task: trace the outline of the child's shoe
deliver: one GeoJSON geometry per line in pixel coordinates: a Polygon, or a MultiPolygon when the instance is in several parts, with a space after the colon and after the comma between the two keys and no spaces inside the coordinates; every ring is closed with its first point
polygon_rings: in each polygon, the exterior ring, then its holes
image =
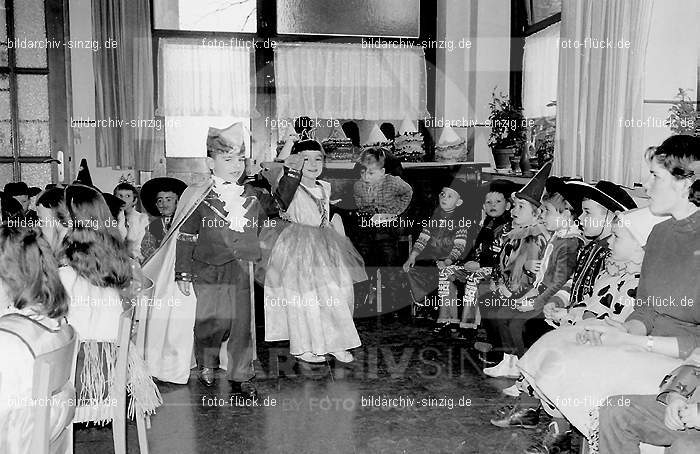
{"type": "Polygon", "coordinates": [[[433,330],[433,334],[438,335],[443,335],[447,332],[449,331],[450,325],[448,322],[444,321],[445,322],[441,321],[436,323],[436,325],[433,330]]]}
{"type": "Polygon", "coordinates": [[[304,352],[304,353],[300,355],[296,355],[296,358],[302,361],[310,363],[322,363],[326,361],[325,357],[321,355],[317,355],[311,352],[304,352]]]}
{"type": "Polygon", "coordinates": [[[520,389],[518,388],[517,384],[515,384],[511,386],[503,389],[502,392],[504,394],[511,397],[519,397],[521,393],[520,389]]]}
{"type": "Polygon", "coordinates": [[[531,429],[536,428],[539,422],[539,408],[519,408],[516,406],[508,406],[498,410],[496,418],[490,420],[491,424],[503,428],[514,428],[519,427],[531,429]]]}
{"type": "Polygon", "coordinates": [[[504,354],[503,360],[497,365],[493,367],[486,368],[482,371],[488,376],[496,378],[504,377],[509,378],[519,378],[520,373],[515,364],[517,361],[517,357],[513,355],[508,354],[504,354]]]}
{"type": "Polygon", "coordinates": [[[346,363],[350,363],[354,361],[354,357],[353,356],[350,352],[346,351],[340,351],[336,352],[332,352],[329,354],[336,358],[339,362],[346,363]]]}

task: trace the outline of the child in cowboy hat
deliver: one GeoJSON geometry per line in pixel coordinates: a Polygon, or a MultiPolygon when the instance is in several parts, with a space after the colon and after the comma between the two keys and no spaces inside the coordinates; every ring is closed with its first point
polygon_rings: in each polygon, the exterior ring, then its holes
{"type": "Polygon", "coordinates": [[[141,189],[141,199],[145,210],[154,218],[148,226],[141,244],[141,253],[144,260],[148,259],[160,245],[170,229],[172,220],[176,210],[179,198],[187,187],[187,184],[178,179],[170,177],[161,177],[148,180],[141,189]]]}

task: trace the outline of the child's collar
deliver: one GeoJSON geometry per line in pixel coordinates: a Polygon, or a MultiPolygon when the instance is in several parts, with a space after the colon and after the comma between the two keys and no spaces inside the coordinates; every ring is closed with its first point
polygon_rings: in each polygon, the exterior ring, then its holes
{"type": "Polygon", "coordinates": [[[212,175],[212,179],[214,183],[215,186],[220,186],[224,184],[236,184],[233,182],[231,182],[215,175],[213,173],[212,175]]]}
{"type": "Polygon", "coordinates": [[[578,228],[573,228],[570,226],[566,226],[568,227],[563,227],[551,233],[552,237],[563,238],[577,238],[583,240],[583,237],[578,228]]]}

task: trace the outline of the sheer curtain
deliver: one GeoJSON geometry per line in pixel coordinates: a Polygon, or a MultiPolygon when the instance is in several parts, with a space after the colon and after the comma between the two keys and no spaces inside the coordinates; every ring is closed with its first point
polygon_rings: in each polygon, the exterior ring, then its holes
{"type": "Polygon", "coordinates": [[[158,92],[158,114],[165,116],[198,116],[251,117],[251,104],[255,78],[251,76],[253,55],[249,48],[230,45],[226,40],[222,46],[205,45],[201,40],[181,39],[161,39],[159,43],[158,92]]]}
{"type": "Polygon", "coordinates": [[[558,23],[525,38],[525,43],[523,61],[523,90],[522,99],[525,118],[536,118],[554,116],[556,112],[556,106],[546,107],[550,102],[557,99],[557,85],[559,54],[559,44],[560,24],[558,23]]]}
{"type": "Polygon", "coordinates": [[[109,0],[94,0],[92,4],[93,38],[101,44],[114,39],[118,45],[114,48],[103,48],[93,54],[96,101],[95,105],[96,119],[123,123],[129,126],[101,128],[96,128],[97,165],[107,167],[132,168],[145,171],[151,170],[153,166],[154,131],[150,121],[154,119],[153,96],[153,63],[151,39],[150,4],[149,0],[125,0],[117,2],[109,0]]]}
{"type": "Polygon", "coordinates": [[[582,176],[587,180],[605,179],[628,185],[641,180],[639,161],[643,158],[643,129],[639,127],[625,127],[625,121],[641,120],[643,115],[644,64],[654,0],[581,0],[562,2],[561,37],[557,101],[557,145],[553,173],[570,176],[582,176]],[[600,48],[600,43],[610,44],[613,48],[600,48]]]}
{"type": "Polygon", "coordinates": [[[275,70],[277,113],[278,118],[292,118],[303,115],[314,118],[334,118],[375,120],[398,119],[421,119],[427,117],[426,98],[426,72],[424,52],[419,48],[377,49],[364,47],[360,44],[333,44],[306,43],[302,44],[282,44],[275,51],[275,70]]]}

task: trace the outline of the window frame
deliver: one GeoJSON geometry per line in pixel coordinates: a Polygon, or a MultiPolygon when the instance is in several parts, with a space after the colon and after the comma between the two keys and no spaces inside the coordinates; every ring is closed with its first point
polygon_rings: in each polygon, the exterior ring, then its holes
{"type": "MultiPolygon", "coordinates": [[[[268,40],[282,43],[326,42],[333,43],[360,44],[366,39],[379,38],[387,42],[406,43],[433,42],[437,35],[437,3],[433,0],[420,0],[419,31],[419,38],[393,38],[371,35],[344,36],[305,34],[277,34],[277,1],[265,0],[256,0],[257,33],[172,30],[155,28],[155,17],[154,0],[150,0],[153,55],[154,87],[154,102],[157,107],[158,93],[158,47],[160,38],[186,38],[229,39],[234,38],[257,42],[268,40]]],[[[255,46],[254,51],[256,93],[251,98],[251,112],[257,112],[257,116],[251,119],[251,135],[269,149],[269,127],[265,126],[265,118],[276,118],[276,111],[274,75],[274,49],[262,46],[255,46]]],[[[436,67],[437,50],[432,46],[425,48],[427,94],[426,107],[431,116],[435,116],[436,84],[437,78],[436,67]]],[[[424,120],[419,120],[419,128],[427,138],[424,120]]]]}
{"type": "MultiPolygon", "coordinates": [[[[12,164],[13,181],[22,181],[22,164],[47,164],[56,163],[63,166],[65,172],[69,167],[68,163],[59,161],[55,158],[59,151],[63,151],[65,162],[72,154],[69,138],[67,100],[71,97],[66,83],[67,79],[66,69],[67,57],[63,47],[46,49],[46,67],[36,68],[17,66],[15,48],[8,46],[8,66],[0,66],[0,74],[8,75],[10,102],[10,116],[12,136],[12,156],[0,156],[0,164],[12,164]],[[47,77],[49,144],[48,154],[36,156],[20,155],[19,111],[17,81],[18,75],[43,75],[47,77]]],[[[63,42],[68,33],[67,7],[62,0],[44,0],[44,16],[46,39],[63,42]]],[[[16,0],[6,0],[5,7],[7,35],[8,42],[16,38],[14,14],[16,0]]],[[[57,182],[59,174],[58,166],[51,166],[51,182],[57,182]]]]}

